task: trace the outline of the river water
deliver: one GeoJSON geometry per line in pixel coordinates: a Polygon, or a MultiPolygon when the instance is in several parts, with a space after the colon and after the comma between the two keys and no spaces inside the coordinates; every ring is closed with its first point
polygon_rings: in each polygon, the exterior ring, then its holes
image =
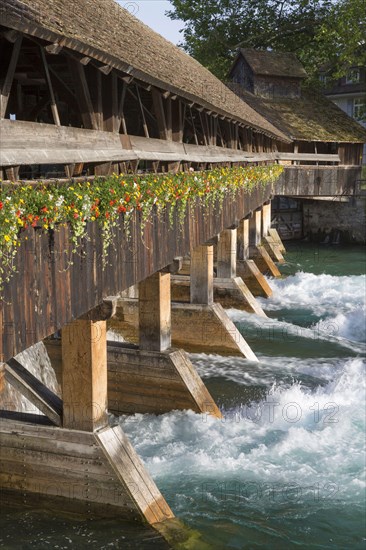
{"type": "MultiPolygon", "coordinates": [[[[213,549],[297,549],[365,549],[365,335],[365,251],[359,247],[349,248],[291,244],[281,270],[286,277],[280,280],[270,280],[274,296],[260,301],[268,316],[264,319],[236,310],[228,310],[230,315],[258,356],[259,363],[250,363],[240,359],[201,354],[192,354],[190,358],[223,412],[222,420],[189,412],[172,412],[163,416],[137,415],[118,419],[174,512],[188,525],[200,531],[213,549]]],[[[151,535],[147,536],[137,527],[112,521],[80,522],[30,510],[6,509],[1,516],[0,546],[7,548],[161,548],[161,543],[151,535]]]]}

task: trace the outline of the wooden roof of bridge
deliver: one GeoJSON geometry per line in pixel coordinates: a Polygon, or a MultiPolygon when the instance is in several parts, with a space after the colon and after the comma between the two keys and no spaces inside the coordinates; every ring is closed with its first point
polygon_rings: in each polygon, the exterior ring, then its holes
{"type": "Polygon", "coordinates": [[[112,0],[0,0],[0,20],[3,26],[32,35],[50,42],[56,42],[65,47],[91,57],[126,73],[140,80],[164,89],[215,112],[233,119],[282,141],[289,141],[285,135],[246,103],[242,101],[211,73],[191,57],[145,25],[112,0]]]}
{"type": "Polygon", "coordinates": [[[271,99],[261,98],[245,90],[240,84],[229,82],[228,86],[244,100],[277,127],[292,140],[307,141],[366,143],[366,130],[331,101],[322,94],[312,91],[302,90],[301,98],[279,98],[271,99]]]}

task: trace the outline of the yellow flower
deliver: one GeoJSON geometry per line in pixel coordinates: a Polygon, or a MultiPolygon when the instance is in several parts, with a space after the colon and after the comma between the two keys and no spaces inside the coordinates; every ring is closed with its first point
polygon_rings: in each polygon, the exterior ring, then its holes
{"type": "Polygon", "coordinates": [[[11,240],[9,236],[7,235],[5,235],[4,238],[5,241],[8,242],[11,240]]]}

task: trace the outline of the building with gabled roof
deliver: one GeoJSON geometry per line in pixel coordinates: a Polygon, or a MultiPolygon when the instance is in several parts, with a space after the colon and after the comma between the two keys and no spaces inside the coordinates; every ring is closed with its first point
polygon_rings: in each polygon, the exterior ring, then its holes
{"type": "Polygon", "coordinates": [[[366,140],[366,131],[339,108],[321,94],[303,88],[302,83],[306,76],[306,72],[294,54],[240,49],[229,74],[230,81],[228,85],[235,93],[288,137],[294,143],[279,145],[281,150],[299,153],[339,153],[341,164],[360,164],[363,144],[366,140]]]}

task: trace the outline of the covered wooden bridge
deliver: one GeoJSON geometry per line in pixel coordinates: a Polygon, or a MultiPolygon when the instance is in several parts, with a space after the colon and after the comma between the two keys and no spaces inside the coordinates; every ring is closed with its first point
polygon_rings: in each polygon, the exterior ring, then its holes
{"type": "MultiPolygon", "coordinates": [[[[107,260],[103,267],[103,237],[99,224],[90,222],[77,254],[72,255],[71,231],[67,225],[46,233],[30,227],[22,233],[14,272],[2,291],[0,357],[4,364],[5,378],[42,412],[38,416],[2,409],[0,428],[1,496],[39,495],[55,504],[105,514],[138,516],[155,525],[174,516],[119,426],[109,427],[107,413],[164,412],[177,408],[221,416],[219,410],[184,352],[170,345],[187,341],[192,347],[236,353],[255,361],[256,357],[216,299],[225,305],[229,301],[264,316],[252,294],[270,295],[270,289],[261,272],[280,275],[273,260],[282,261],[281,244],[270,229],[270,201],[278,186],[289,185],[284,180],[237,192],[235,199],[228,193],[220,205],[203,206],[201,202],[191,200],[183,221],[167,207],[163,214],[153,211],[147,222],[137,210],[131,214],[127,232],[123,217],[115,229],[107,260]],[[62,389],[57,395],[31,375],[14,356],[62,330],[62,340],[45,340],[62,389]],[[131,326],[138,326],[137,344],[107,344],[107,319],[118,317],[121,322],[131,317],[131,326]],[[179,303],[171,305],[171,292],[179,303]]],[[[4,186],[12,186],[11,181],[63,178],[89,178],[128,173],[205,170],[220,166],[275,163],[280,159],[281,144],[292,141],[189,56],[153,32],[111,0],[70,2],[65,0],[0,0],[1,93],[0,98],[0,168],[4,186]]],[[[329,188],[317,184],[314,194],[329,193],[329,188]]],[[[344,181],[337,179],[334,184],[344,190],[344,181]]],[[[335,162],[328,157],[321,162],[335,162]]]]}

